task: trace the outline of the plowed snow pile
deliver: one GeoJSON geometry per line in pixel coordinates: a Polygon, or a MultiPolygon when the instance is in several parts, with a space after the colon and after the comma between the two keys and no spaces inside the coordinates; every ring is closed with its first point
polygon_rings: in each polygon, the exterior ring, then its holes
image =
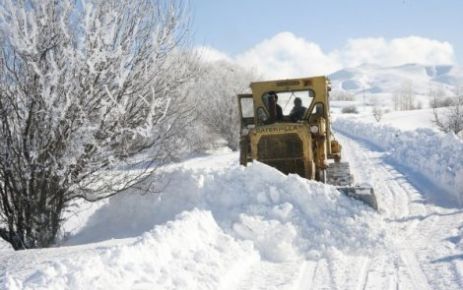
{"type": "Polygon", "coordinates": [[[323,257],[333,250],[350,254],[370,254],[384,245],[384,223],[376,213],[361,203],[343,196],[333,187],[305,180],[295,175],[287,176],[258,162],[246,168],[237,166],[235,153],[220,156],[197,159],[164,169],[171,178],[161,193],[126,193],[114,197],[91,216],[80,232],[69,240],[68,244],[88,244],[82,246],[36,251],[30,251],[21,258],[21,262],[9,268],[5,282],[10,289],[36,288],[57,289],[220,289],[247,264],[264,260],[276,263],[323,257]],[[112,238],[125,238],[120,240],[106,241],[112,238]]]}
{"type": "Polygon", "coordinates": [[[389,158],[400,165],[408,168],[421,175],[448,194],[450,198],[460,203],[463,199],[463,157],[463,141],[452,133],[444,134],[431,129],[423,128],[411,131],[401,130],[387,125],[369,122],[365,122],[361,119],[355,119],[340,117],[334,122],[334,128],[344,134],[351,137],[364,140],[388,152],[389,158]]]}

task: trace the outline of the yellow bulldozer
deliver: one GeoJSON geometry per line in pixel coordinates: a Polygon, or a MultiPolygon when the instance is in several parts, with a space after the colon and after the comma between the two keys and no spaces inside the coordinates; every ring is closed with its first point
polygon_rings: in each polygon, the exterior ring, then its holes
{"type": "Polygon", "coordinates": [[[334,185],[343,193],[364,202],[373,208],[378,209],[377,201],[373,189],[369,186],[353,186],[354,181],[347,162],[341,162],[341,145],[334,137],[331,130],[331,125],[329,101],[329,93],[331,89],[329,79],[323,76],[316,77],[254,82],[250,85],[252,94],[238,94],[239,109],[241,116],[240,152],[240,163],[245,166],[254,160],[259,161],[275,168],[286,174],[297,174],[304,178],[334,185]]]}

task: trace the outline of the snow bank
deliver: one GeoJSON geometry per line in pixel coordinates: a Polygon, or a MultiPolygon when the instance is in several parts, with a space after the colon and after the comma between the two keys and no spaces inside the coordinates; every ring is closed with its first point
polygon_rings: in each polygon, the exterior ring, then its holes
{"type": "MultiPolygon", "coordinates": [[[[231,267],[238,271],[240,267],[259,259],[258,253],[254,249],[250,242],[236,240],[223,232],[216,223],[210,212],[195,210],[177,216],[176,220],[155,228],[139,237],[134,241],[122,245],[108,246],[100,246],[77,253],[64,253],[57,258],[34,265],[35,271],[25,273],[19,269],[10,269],[6,276],[6,289],[122,289],[221,289],[220,283],[226,279],[231,267]]],[[[35,258],[33,264],[37,263],[35,258]]]]}
{"type": "Polygon", "coordinates": [[[383,231],[382,222],[375,213],[362,203],[344,196],[333,187],[303,179],[296,175],[285,176],[278,171],[258,162],[246,168],[238,166],[235,161],[234,165],[214,171],[196,167],[177,167],[170,172],[171,179],[168,185],[160,195],[126,193],[112,198],[109,203],[98,211],[85,229],[68,242],[76,244],[138,235],[151,228],[153,224],[161,224],[173,219],[180,212],[197,208],[203,210],[211,211],[216,221],[227,234],[239,239],[252,241],[264,259],[272,261],[282,261],[296,259],[302,256],[313,258],[321,257],[331,247],[350,252],[358,252],[367,251],[382,243],[383,231]]]}
{"type": "Polygon", "coordinates": [[[351,137],[363,139],[387,151],[390,158],[399,164],[412,170],[420,174],[425,177],[436,186],[440,188],[447,193],[452,200],[457,200],[460,204],[463,199],[463,141],[453,134],[443,134],[430,129],[417,129],[413,131],[403,131],[386,125],[339,117],[334,121],[334,129],[351,137]]]}
{"type": "Polygon", "coordinates": [[[380,216],[364,204],[340,194],[334,187],[306,180],[296,175],[286,176],[274,169],[257,162],[246,168],[237,165],[237,155],[233,154],[233,159],[217,157],[201,158],[164,169],[171,178],[161,193],[128,192],[113,197],[90,217],[80,232],[69,239],[68,244],[81,245],[50,249],[22,251],[17,263],[12,263],[6,271],[4,280],[6,289],[223,289],[233,289],[234,278],[242,276],[252,267],[261,263],[298,263],[305,259],[329,258],[333,250],[349,255],[363,254],[372,255],[385,247],[385,227],[380,216]]]}

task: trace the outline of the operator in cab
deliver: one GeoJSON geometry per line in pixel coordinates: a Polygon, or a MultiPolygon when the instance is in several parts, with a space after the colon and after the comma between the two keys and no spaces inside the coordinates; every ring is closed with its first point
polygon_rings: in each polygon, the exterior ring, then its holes
{"type": "Polygon", "coordinates": [[[273,91],[269,92],[274,98],[275,106],[276,114],[275,112],[275,117],[276,121],[283,121],[283,115],[282,108],[278,103],[278,95],[273,91]]]}
{"type": "Polygon", "coordinates": [[[291,111],[289,115],[289,120],[290,118],[291,122],[296,122],[302,119],[307,108],[302,105],[302,101],[301,98],[297,97],[294,100],[294,106],[291,111]]]}

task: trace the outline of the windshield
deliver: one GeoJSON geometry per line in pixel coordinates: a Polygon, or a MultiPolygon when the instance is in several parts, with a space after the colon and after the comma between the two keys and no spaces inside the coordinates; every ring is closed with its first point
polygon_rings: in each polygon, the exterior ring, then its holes
{"type": "Polygon", "coordinates": [[[276,105],[275,112],[275,117],[277,121],[291,121],[295,122],[302,119],[307,109],[310,105],[314,97],[314,93],[311,89],[307,91],[285,92],[268,92],[263,95],[263,101],[270,113],[272,111],[272,107],[276,105]]]}

